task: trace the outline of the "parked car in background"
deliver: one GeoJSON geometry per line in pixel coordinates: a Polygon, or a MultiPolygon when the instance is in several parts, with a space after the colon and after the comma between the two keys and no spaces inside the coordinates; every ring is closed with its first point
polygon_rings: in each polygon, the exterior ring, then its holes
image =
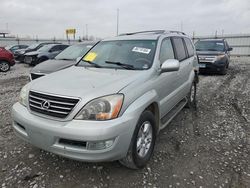
{"type": "Polygon", "coordinates": [[[7,72],[10,68],[10,67],[15,65],[15,62],[13,54],[8,50],[7,50],[4,48],[0,47],[0,72],[7,72]]]}
{"type": "Polygon", "coordinates": [[[23,44],[19,45],[10,45],[5,47],[5,49],[11,51],[13,53],[18,50],[23,49],[29,48],[28,47],[28,45],[24,45],[23,44]]]}
{"type": "Polygon", "coordinates": [[[28,48],[24,49],[16,50],[14,53],[15,60],[20,61],[18,62],[23,62],[24,60],[24,54],[29,52],[36,51],[45,45],[52,44],[59,44],[61,43],[49,42],[42,42],[38,43],[35,43],[29,46],[28,48]]]}
{"type": "Polygon", "coordinates": [[[77,58],[81,57],[97,42],[84,42],[70,46],[64,50],[53,59],[45,61],[35,66],[31,71],[30,76],[31,80],[33,80],[40,77],[51,73],[60,70],[67,68],[76,64],[77,60],[77,58]]]}
{"type": "Polygon", "coordinates": [[[225,75],[229,66],[230,60],[230,51],[232,51],[232,48],[230,47],[225,39],[204,39],[196,42],[195,45],[197,53],[199,60],[199,67],[200,72],[205,71],[205,70],[211,72],[218,72],[221,74],[225,75]]]}
{"type": "Polygon", "coordinates": [[[49,44],[40,48],[39,50],[26,53],[24,56],[24,63],[26,63],[32,66],[36,65],[40,63],[49,59],[53,59],[56,56],[66,48],[70,45],[60,44],[49,44]]]}
{"type": "Polygon", "coordinates": [[[12,108],[13,128],[17,136],[37,147],[72,159],[91,162],[112,161],[119,160],[123,165],[134,169],[143,168],[149,161],[153,153],[156,140],[158,133],[167,126],[176,115],[186,106],[191,108],[195,107],[196,87],[195,70],[198,66],[196,53],[192,41],[188,36],[181,32],[158,30],[126,34],[101,41],[89,50],[76,65],[40,78],[30,82],[22,88],[19,100],[12,108]]]}

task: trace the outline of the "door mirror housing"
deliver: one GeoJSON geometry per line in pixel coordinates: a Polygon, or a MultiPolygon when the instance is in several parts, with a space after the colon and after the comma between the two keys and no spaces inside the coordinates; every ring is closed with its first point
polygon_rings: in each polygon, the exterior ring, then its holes
{"type": "Polygon", "coordinates": [[[234,48],[230,47],[229,46],[228,51],[232,51],[233,49],[234,48]]]}
{"type": "Polygon", "coordinates": [[[180,62],[178,60],[174,59],[169,59],[165,61],[164,61],[161,66],[161,70],[162,74],[164,72],[169,72],[178,71],[180,67],[180,62]]]}

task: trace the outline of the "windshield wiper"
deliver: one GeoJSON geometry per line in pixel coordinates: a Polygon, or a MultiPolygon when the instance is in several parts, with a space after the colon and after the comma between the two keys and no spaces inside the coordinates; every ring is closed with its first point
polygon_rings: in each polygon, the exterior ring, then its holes
{"type": "Polygon", "coordinates": [[[57,60],[63,60],[72,61],[74,59],[61,58],[63,59],[58,59],[54,58],[57,60]]]}
{"type": "Polygon", "coordinates": [[[83,61],[91,65],[92,65],[97,68],[99,68],[103,67],[91,61],[86,60],[82,59],[82,61],[83,61]]]}
{"type": "Polygon", "coordinates": [[[215,49],[207,49],[207,51],[218,51],[215,49]]]}
{"type": "Polygon", "coordinates": [[[105,61],[105,63],[110,64],[112,64],[120,66],[124,68],[125,69],[131,70],[135,70],[135,67],[133,65],[121,63],[119,62],[105,61]]]}

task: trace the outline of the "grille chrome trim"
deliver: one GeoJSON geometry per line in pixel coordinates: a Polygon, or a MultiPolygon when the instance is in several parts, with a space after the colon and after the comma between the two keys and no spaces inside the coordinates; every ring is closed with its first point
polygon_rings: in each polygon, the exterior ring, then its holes
{"type": "Polygon", "coordinates": [[[62,96],[45,93],[34,91],[30,91],[29,94],[29,109],[33,112],[37,114],[39,114],[55,118],[61,119],[65,119],[74,109],[80,101],[80,98],[75,98],[66,96],[62,96]],[[46,108],[42,107],[42,103],[46,102],[44,101],[48,101],[50,104],[49,108],[46,108]]]}
{"type": "MultiPolygon", "coordinates": [[[[51,102],[65,105],[72,105],[72,106],[76,104],[73,103],[69,103],[61,102],[52,100],[48,100],[51,102]]],[[[40,100],[45,100],[43,99],[38,97],[32,96],[29,97],[40,100]]]]}

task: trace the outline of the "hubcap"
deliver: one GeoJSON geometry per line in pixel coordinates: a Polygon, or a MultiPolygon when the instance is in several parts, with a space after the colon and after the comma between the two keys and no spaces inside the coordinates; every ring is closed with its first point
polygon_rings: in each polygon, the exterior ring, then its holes
{"type": "Polygon", "coordinates": [[[0,70],[3,71],[7,71],[9,67],[8,63],[3,62],[1,63],[0,64],[0,70]]]}
{"type": "Polygon", "coordinates": [[[144,157],[146,156],[151,146],[152,142],[152,126],[150,122],[148,121],[147,121],[143,123],[140,128],[137,137],[137,152],[139,156],[143,158],[144,157]]]}

